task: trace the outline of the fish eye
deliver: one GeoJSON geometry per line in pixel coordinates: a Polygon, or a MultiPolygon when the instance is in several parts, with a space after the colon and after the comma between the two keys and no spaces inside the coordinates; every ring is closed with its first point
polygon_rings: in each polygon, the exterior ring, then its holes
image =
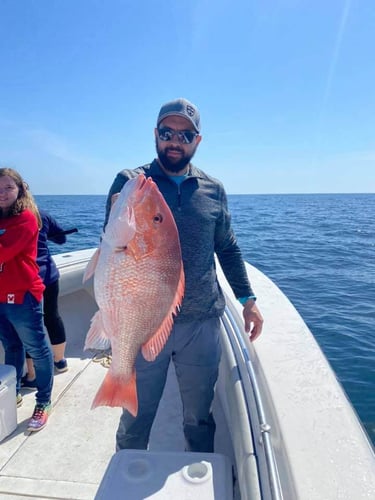
{"type": "Polygon", "coordinates": [[[158,213],[154,215],[153,220],[154,223],[159,224],[163,221],[163,217],[162,214],[158,213]]]}

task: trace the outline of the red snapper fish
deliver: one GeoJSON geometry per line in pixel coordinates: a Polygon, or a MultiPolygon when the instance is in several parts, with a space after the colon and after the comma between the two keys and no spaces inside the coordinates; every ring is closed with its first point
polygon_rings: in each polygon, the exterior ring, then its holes
{"type": "Polygon", "coordinates": [[[185,282],[178,231],[172,214],[157,186],[153,180],[141,174],[126,182],[111,209],[108,222],[99,247],[91,259],[85,271],[84,281],[94,274],[94,294],[99,309],[92,318],[85,344],[85,349],[94,349],[108,347],[109,342],[112,348],[112,363],[92,403],[92,408],[103,405],[125,407],[132,415],[137,416],[138,406],[136,387],[135,359],[140,350],[146,360],[153,361],[164,347],[173,326],[174,317],[178,311],[183,298],[185,282]]]}

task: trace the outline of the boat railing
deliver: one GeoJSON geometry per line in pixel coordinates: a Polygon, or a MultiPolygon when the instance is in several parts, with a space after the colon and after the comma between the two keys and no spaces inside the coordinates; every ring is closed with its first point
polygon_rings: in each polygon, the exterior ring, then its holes
{"type": "Polygon", "coordinates": [[[237,322],[230,308],[226,306],[225,312],[222,318],[222,323],[229,339],[239,369],[246,405],[249,424],[252,430],[254,450],[257,458],[259,479],[262,498],[272,500],[283,500],[283,494],[272,442],[272,430],[267,418],[265,408],[262,399],[260,388],[250,355],[249,351],[237,322]]]}

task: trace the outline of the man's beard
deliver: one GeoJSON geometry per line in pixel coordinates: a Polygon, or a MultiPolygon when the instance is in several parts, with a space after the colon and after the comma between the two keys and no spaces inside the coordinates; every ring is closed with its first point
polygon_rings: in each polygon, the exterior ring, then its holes
{"type": "Polygon", "coordinates": [[[159,160],[165,169],[170,172],[177,173],[181,171],[189,164],[195,153],[196,146],[190,155],[185,154],[185,152],[182,148],[171,146],[169,146],[162,150],[158,147],[158,143],[156,141],[156,148],[159,160]],[[168,158],[167,154],[169,150],[174,150],[183,154],[178,160],[175,160],[168,158]]]}

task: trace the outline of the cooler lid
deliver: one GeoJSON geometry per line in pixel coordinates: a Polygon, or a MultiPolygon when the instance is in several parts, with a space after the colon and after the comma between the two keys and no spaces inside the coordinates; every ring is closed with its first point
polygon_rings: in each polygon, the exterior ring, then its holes
{"type": "Polygon", "coordinates": [[[10,385],[9,382],[16,378],[16,371],[15,367],[11,365],[1,364],[0,365],[0,385],[10,385]]]}

